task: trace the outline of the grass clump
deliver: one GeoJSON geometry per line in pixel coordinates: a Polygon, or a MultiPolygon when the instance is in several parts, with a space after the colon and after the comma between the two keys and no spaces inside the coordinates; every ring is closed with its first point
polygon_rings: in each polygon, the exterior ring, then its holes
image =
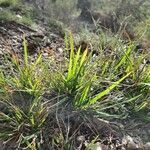
{"type": "Polygon", "coordinates": [[[31,26],[33,23],[33,21],[31,17],[22,16],[19,20],[19,22],[20,22],[26,25],[31,26]]]}
{"type": "MultiPolygon", "coordinates": [[[[91,54],[88,53],[88,49],[85,49],[85,50],[82,55],[81,50],[81,48],[78,49],[76,53],[75,52],[73,38],[71,37],[69,41],[69,45],[68,43],[66,44],[71,46],[67,48],[71,49],[70,50],[70,57],[68,66],[68,70],[66,74],[64,75],[60,72],[58,72],[58,78],[55,79],[53,83],[54,89],[57,89],[59,92],[67,94],[72,102],[74,107],[81,108],[89,107],[98,101],[100,101],[101,98],[109,93],[115,88],[127,77],[132,73],[130,72],[128,72],[125,76],[121,78],[116,82],[114,82],[111,86],[107,87],[106,88],[106,89],[94,95],[90,95],[93,84],[97,79],[97,72],[93,73],[93,70],[88,66],[94,66],[95,64],[90,65],[89,62],[92,63],[90,60],[91,54]]],[[[118,69],[118,68],[119,67],[115,68],[118,69]]],[[[121,65],[123,64],[118,64],[121,65]]]]}
{"type": "MultiPolygon", "coordinates": [[[[13,53],[10,64],[11,75],[8,74],[1,68],[0,79],[0,101],[6,108],[0,112],[0,138],[9,145],[15,144],[15,148],[42,149],[48,149],[67,148],[71,149],[77,146],[76,144],[79,133],[84,134],[84,130],[93,134],[94,128],[88,126],[90,121],[94,124],[93,118],[96,116],[106,118],[121,118],[125,117],[131,113],[143,115],[149,108],[149,98],[148,94],[149,84],[149,68],[146,63],[143,68],[139,68],[143,60],[146,56],[142,55],[137,60],[137,56],[134,50],[135,47],[133,43],[125,47],[117,48],[111,53],[109,55],[101,55],[94,59],[87,48],[81,52],[81,46],[77,50],[75,47],[72,35],[65,37],[67,51],[70,55],[65,64],[62,64],[63,68],[56,68],[53,71],[46,63],[42,61],[42,54],[32,63],[30,61],[25,39],[24,40],[24,51],[23,62],[19,61],[19,58],[13,53]],[[116,52],[118,57],[113,57],[116,52]]],[[[94,134],[90,142],[99,137],[99,135],[94,134]]],[[[144,117],[149,120],[148,116],[144,117]]]]}
{"type": "Polygon", "coordinates": [[[36,146],[40,148],[41,142],[40,144],[41,139],[43,126],[46,119],[48,115],[48,110],[47,103],[42,102],[41,96],[44,89],[44,85],[43,81],[45,77],[43,70],[42,60],[40,54],[37,59],[33,64],[29,63],[29,57],[25,38],[24,41],[24,64],[20,63],[18,55],[12,54],[10,63],[11,76],[5,75],[5,71],[1,70],[0,89],[0,104],[4,110],[0,112],[0,127],[1,131],[0,134],[0,138],[6,141],[6,147],[10,145],[14,145],[14,148],[23,148],[36,149],[36,146]],[[7,127],[3,125],[7,123],[7,127]],[[13,67],[16,70],[11,70],[13,67]]]}
{"type": "MultiPolygon", "coordinates": [[[[20,147],[18,148],[23,148],[27,147],[31,149],[35,148],[38,145],[40,148],[40,138],[44,122],[47,117],[47,110],[45,106],[43,104],[39,103],[35,105],[35,102],[31,104],[31,105],[28,110],[29,111],[26,111],[20,108],[8,101],[7,101],[4,103],[7,110],[8,110],[7,113],[0,113],[0,121],[3,123],[0,123],[1,132],[0,133],[0,138],[7,142],[5,143],[12,146],[14,143],[14,146],[15,148],[20,147]],[[2,126],[5,124],[7,124],[7,126],[2,126]]],[[[25,99],[26,101],[29,99],[25,99]]]]}

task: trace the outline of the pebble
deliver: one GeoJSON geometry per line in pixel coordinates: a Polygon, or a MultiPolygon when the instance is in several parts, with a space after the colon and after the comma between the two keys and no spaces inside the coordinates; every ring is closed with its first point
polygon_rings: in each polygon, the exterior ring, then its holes
{"type": "Polygon", "coordinates": [[[62,48],[58,48],[58,52],[61,53],[63,53],[63,49],[62,48]]]}
{"type": "Polygon", "coordinates": [[[15,16],[19,19],[22,19],[22,16],[18,14],[15,16]]]}
{"type": "Polygon", "coordinates": [[[122,143],[126,148],[126,150],[142,150],[143,148],[143,143],[140,141],[136,141],[136,139],[135,139],[130,136],[125,136],[122,141],[122,143]]]}
{"type": "Polygon", "coordinates": [[[48,53],[43,53],[44,58],[45,57],[48,57],[48,53]]]}
{"type": "Polygon", "coordinates": [[[137,144],[133,141],[129,141],[127,145],[127,150],[139,150],[139,148],[138,144],[137,144]]]}
{"type": "Polygon", "coordinates": [[[81,136],[83,135],[79,136],[78,135],[77,140],[81,142],[85,141],[85,136],[81,136]]]}
{"type": "Polygon", "coordinates": [[[150,142],[147,142],[144,146],[144,150],[150,150],[150,142]]]}
{"type": "Polygon", "coordinates": [[[3,143],[4,142],[0,141],[0,149],[3,149],[3,143]]]}

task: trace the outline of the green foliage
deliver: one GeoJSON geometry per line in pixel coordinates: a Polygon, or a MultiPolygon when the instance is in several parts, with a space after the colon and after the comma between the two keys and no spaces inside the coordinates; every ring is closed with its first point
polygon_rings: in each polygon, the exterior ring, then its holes
{"type": "Polygon", "coordinates": [[[49,30],[63,37],[64,37],[65,33],[65,27],[63,23],[54,19],[50,19],[48,22],[49,30]]]}
{"type": "MultiPolygon", "coordinates": [[[[70,129],[72,129],[72,118],[78,121],[78,117],[74,116],[74,112],[82,112],[83,116],[89,115],[105,118],[116,118],[125,119],[130,113],[130,116],[135,115],[150,122],[150,117],[147,115],[150,110],[150,66],[148,61],[149,55],[147,47],[140,52],[136,49],[136,45],[144,36],[144,40],[149,38],[149,21],[144,14],[145,11],[147,15],[145,4],[137,8],[137,3],[131,2],[127,2],[122,5],[123,1],[116,5],[117,0],[112,1],[108,4],[107,0],[99,2],[93,0],[91,4],[96,4],[93,10],[97,10],[105,13],[113,10],[120,15],[117,17],[122,21],[131,14],[132,16],[132,26],[134,26],[138,40],[126,43],[121,40],[119,33],[115,35],[108,31],[103,31],[96,22],[93,26],[83,23],[79,33],[76,37],[78,43],[83,40],[90,44],[92,50],[86,48],[84,51],[81,47],[77,48],[72,35],[65,36],[66,48],[66,53],[71,55],[64,58],[65,62],[59,65],[51,59],[43,60],[42,55],[38,55],[37,59],[32,63],[28,53],[27,44],[25,38],[23,43],[24,49],[24,53],[23,58],[14,53],[10,57],[6,56],[9,66],[7,71],[0,67],[0,139],[9,144],[15,143],[17,149],[43,149],[42,141],[49,141],[48,145],[53,149],[63,148],[66,149],[73,149],[75,142],[75,135],[70,135],[70,129]],[[48,137],[43,134],[46,130],[51,124],[54,128],[54,133],[48,137]],[[92,58],[92,51],[98,52],[98,56],[92,58]],[[46,120],[48,120],[48,127],[46,125],[46,120]],[[136,21],[143,20],[142,22],[136,21]],[[68,119],[66,124],[66,118],[68,119]]],[[[43,13],[46,17],[49,16],[48,21],[49,30],[60,35],[65,35],[64,25],[60,21],[69,23],[69,19],[78,15],[75,6],[76,2],[71,0],[66,1],[57,1],[46,6],[44,12],[38,11],[39,14],[43,13]]],[[[0,0],[0,7],[2,7],[0,14],[0,20],[14,20],[28,25],[32,24],[34,18],[37,18],[34,8],[27,5],[22,5],[21,1],[17,0],[0,0]],[[19,18],[16,14],[20,14],[19,18]]],[[[96,137],[86,148],[91,149],[96,146],[95,141],[96,137]]]]}
{"type": "MultiPolygon", "coordinates": [[[[65,36],[66,48],[67,53],[70,53],[69,57],[65,63],[59,69],[56,65],[54,70],[53,70],[42,61],[42,55],[39,55],[34,62],[30,63],[26,40],[23,41],[24,49],[23,62],[20,61],[16,54],[12,54],[10,61],[10,67],[11,73],[10,77],[2,68],[0,72],[0,100],[6,107],[6,111],[0,111],[0,138],[6,141],[11,141],[11,139],[21,148],[27,147],[31,149],[41,148],[41,140],[43,128],[45,128],[45,121],[49,115],[54,116],[54,113],[59,112],[61,108],[69,110],[70,113],[75,110],[84,111],[105,118],[124,118],[130,113],[135,114],[139,114],[139,116],[144,116],[143,113],[148,111],[150,106],[149,99],[149,95],[150,69],[148,64],[143,62],[148,56],[148,54],[138,54],[135,50],[135,46],[133,42],[128,45],[125,45],[113,38],[111,43],[112,47],[111,52],[104,52],[103,49],[109,42],[104,39],[100,41],[101,45],[99,49],[101,54],[97,58],[93,58],[92,55],[87,48],[81,53],[81,46],[76,50],[72,34],[69,37],[65,36]],[[57,102],[60,103],[60,109],[56,103],[54,108],[51,100],[44,102],[42,98],[46,91],[53,94],[53,91],[57,95],[63,95],[63,97],[57,97],[57,102]],[[72,105],[65,107],[67,102],[72,105]],[[7,128],[3,125],[7,123],[7,128]],[[8,95],[7,97],[3,95],[8,95]]],[[[53,147],[60,145],[65,148],[71,148],[73,143],[72,139],[66,140],[62,132],[58,132],[50,142],[53,147]]],[[[149,120],[149,116],[145,116],[145,120],[149,120]]],[[[96,145],[89,144],[89,148],[96,145]]],[[[55,100],[55,95],[51,97],[55,100]]],[[[60,121],[57,117],[56,122],[60,121]]],[[[56,121],[52,119],[52,123],[56,121]]]]}
{"type": "Polygon", "coordinates": [[[45,10],[44,10],[47,14],[47,16],[53,18],[51,19],[55,19],[66,23],[67,24],[69,24],[71,18],[71,14],[72,16],[75,12],[76,8],[76,1],[71,0],[67,0],[61,1],[61,4],[60,1],[57,1],[53,3],[52,0],[51,0],[47,2],[45,8],[45,10]]]}
{"type": "Polygon", "coordinates": [[[16,69],[16,72],[14,72],[13,81],[13,82],[12,86],[18,89],[24,90],[28,92],[32,95],[38,96],[36,95],[38,95],[43,91],[44,87],[45,86],[41,86],[44,79],[44,69],[42,63],[42,57],[40,54],[34,63],[32,64],[29,63],[28,54],[27,46],[25,38],[23,43],[24,47],[24,63],[22,67],[20,64],[20,63],[16,57],[12,57],[12,64],[15,65],[16,69]]]}
{"type": "Polygon", "coordinates": [[[139,21],[144,19],[149,13],[146,8],[145,5],[146,1],[131,1],[127,0],[125,1],[121,1],[115,11],[116,11],[116,15],[121,18],[124,18],[128,16],[132,16],[134,19],[139,21]]]}
{"type": "MultiPolygon", "coordinates": [[[[32,103],[27,112],[25,111],[8,101],[4,102],[5,106],[8,110],[8,112],[7,113],[3,112],[0,112],[0,130],[1,128],[0,135],[0,139],[4,139],[3,140],[8,142],[9,144],[15,143],[16,147],[20,148],[24,148],[26,147],[30,148],[34,141],[35,146],[40,145],[40,139],[42,132],[42,130],[43,126],[48,114],[47,109],[47,107],[38,100],[35,100],[33,98],[32,103]],[[7,124],[5,127],[4,124],[7,124]],[[34,103],[37,102],[38,101],[38,103],[34,103]]],[[[28,99],[25,100],[28,101],[28,99]]]]}
{"type": "Polygon", "coordinates": [[[32,25],[33,21],[31,18],[32,17],[20,16],[18,19],[18,17],[15,13],[8,11],[4,11],[0,12],[0,20],[7,21],[14,21],[22,23],[26,25],[32,25]]]}
{"type": "Polygon", "coordinates": [[[19,19],[19,23],[20,22],[24,24],[29,26],[33,24],[33,21],[31,17],[21,16],[23,17],[19,19]]]}
{"type": "Polygon", "coordinates": [[[0,0],[0,7],[8,7],[18,5],[16,4],[20,3],[20,0],[0,0]]]}
{"type": "Polygon", "coordinates": [[[42,133],[42,129],[45,121],[49,113],[49,110],[46,102],[41,102],[41,96],[45,87],[43,81],[45,78],[44,66],[42,64],[42,59],[40,54],[34,63],[30,64],[29,58],[26,41],[24,37],[24,43],[23,41],[24,49],[24,54],[23,65],[19,60],[18,56],[13,54],[10,62],[11,66],[14,70],[11,76],[5,76],[4,70],[1,70],[0,77],[0,100],[1,104],[5,105],[5,111],[0,110],[0,138],[7,142],[12,144],[14,142],[18,148],[23,148],[27,147],[30,149],[40,147],[41,143],[40,144],[42,133]],[[7,127],[3,125],[7,122],[7,127]]]}
{"type": "MultiPolygon", "coordinates": [[[[61,92],[62,93],[67,93],[69,96],[74,106],[74,107],[81,108],[85,108],[90,106],[94,104],[98,101],[100,101],[102,97],[106,96],[108,94],[115,88],[127,77],[132,73],[130,71],[123,77],[116,82],[115,82],[104,90],[97,94],[90,96],[90,94],[93,84],[96,80],[97,76],[96,77],[96,73],[93,73],[91,68],[89,68],[89,62],[92,63],[90,60],[92,55],[88,54],[88,49],[85,49],[85,50],[82,55],[81,52],[81,48],[78,49],[76,53],[75,54],[74,43],[72,36],[71,36],[69,40],[67,39],[66,38],[67,43],[66,44],[68,49],[68,46],[71,46],[69,47],[70,51],[70,56],[69,61],[67,74],[64,75],[60,72],[58,72],[59,76],[54,81],[53,85],[57,91],[61,92]]],[[[121,63],[119,63],[119,66],[116,66],[116,71],[121,64],[126,60],[122,59],[121,63]]],[[[96,65],[94,63],[90,65],[92,66],[96,65]]]]}
{"type": "Polygon", "coordinates": [[[69,61],[67,74],[63,74],[60,72],[58,72],[58,79],[57,76],[55,81],[54,79],[53,85],[57,91],[63,92],[66,93],[66,94],[74,97],[77,93],[80,88],[85,84],[85,78],[87,75],[87,73],[85,69],[88,61],[88,55],[87,57],[88,51],[88,49],[86,49],[82,55],[80,51],[81,49],[80,47],[75,55],[74,42],[72,37],[71,35],[69,41],[67,37],[66,38],[66,44],[68,49],[69,47],[70,51],[70,56],[69,61]]]}

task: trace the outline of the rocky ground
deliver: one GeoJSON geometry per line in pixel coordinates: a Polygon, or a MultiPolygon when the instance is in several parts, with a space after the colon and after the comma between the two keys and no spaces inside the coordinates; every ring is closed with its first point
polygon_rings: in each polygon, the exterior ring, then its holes
{"type": "Polygon", "coordinates": [[[52,56],[58,59],[56,60],[58,61],[63,57],[61,56],[64,48],[64,43],[63,38],[56,34],[51,32],[49,32],[43,27],[37,26],[33,29],[29,27],[22,24],[11,21],[9,22],[1,21],[0,24],[0,64],[1,62],[4,57],[3,56],[9,53],[10,54],[23,54],[23,38],[24,36],[27,42],[27,46],[29,53],[29,54],[33,59],[38,53],[42,53],[43,55],[43,57],[47,57],[47,58],[52,56]]]}
{"type": "MultiPolygon", "coordinates": [[[[6,22],[2,21],[0,23],[0,66],[3,66],[5,55],[10,54],[10,55],[15,54],[19,54],[20,58],[23,53],[23,46],[22,44],[24,35],[27,41],[27,45],[31,59],[34,59],[37,55],[38,53],[42,53],[43,57],[43,58],[47,58],[52,59],[52,58],[58,62],[60,62],[64,60],[64,48],[65,46],[63,38],[58,34],[49,31],[45,28],[40,26],[37,26],[33,29],[29,27],[19,23],[17,23],[13,21],[9,22],[5,21],[6,22]]],[[[99,121],[95,124],[95,128],[97,125],[99,126],[103,125],[103,127],[98,130],[105,133],[105,131],[107,128],[109,132],[107,132],[102,141],[97,141],[92,145],[91,149],[102,150],[108,149],[113,150],[111,149],[122,150],[150,150],[150,122],[143,122],[137,119],[134,119],[130,118],[123,121],[119,121],[115,120],[114,122],[107,122],[99,121]],[[115,137],[111,136],[111,133],[116,136],[115,137]],[[112,133],[112,130],[109,129],[113,129],[112,133]]],[[[86,147],[87,141],[86,137],[82,134],[77,136],[77,138],[80,143],[79,149],[86,147]]],[[[0,143],[0,150],[1,150],[2,146],[2,140],[0,143]]],[[[88,127],[87,129],[83,129],[88,131],[89,129],[88,127]]],[[[81,133],[85,133],[83,132],[81,131],[81,133]]],[[[93,120],[92,123],[94,122],[93,120]]]]}

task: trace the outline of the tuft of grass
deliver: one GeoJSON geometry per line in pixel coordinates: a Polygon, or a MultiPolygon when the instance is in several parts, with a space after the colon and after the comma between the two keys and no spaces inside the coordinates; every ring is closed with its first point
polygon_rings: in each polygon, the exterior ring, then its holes
{"type": "Polygon", "coordinates": [[[24,63],[22,67],[20,64],[20,62],[18,58],[14,55],[12,58],[12,66],[13,64],[16,68],[15,72],[13,72],[13,82],[12,86],[19,90],[20,89],[24,91],[24,90],[32,95],[36,96],[41,94],[40,93],[44,90],[44,86],[40,86],[44,84],[42,82],[44,79],[44,66],[42,64],[42,57],[41,53],[32,65],[29,61],[29,57],[27,48],[27,44],[25,38],[24,39],[23,45],[24,47],[24,63]]]}
{"type": "MultiPolygon", "coordinates": [[[[7,142],[4,144],[6,144],[10,145],[15,144],[15,148],[23,148],[27,147],[29,148],[33,146],[32,143],[36,147],[40,146],[42,143],[39,142],[43,139],[41,139],[42,131],[43,126],[48,114],[47,107],[47,106],[40,102],[35,104],[35,101],[38,101],[33,99],[32,102],[32,103],[27,112],[26,112],[19,107],[15,105],[14,106],[11,102],[7,101],[4,102],[5,106],[7,109],[8,110],[6,114],[6,112],[0,112],[0,130],[1,128],[0,135],[0,139],[4,139],[2,140],[7,142]],[[4,124],[8,124],[6,125],[4,127],[4,124]]],[[[28,101],[28,99],[24,99],[27,101],[28,101]]]]}
{"type": "Polygon", "coordinates": [[[14,21],[22,23],[29,26],[33,24],[33,21],[31,17],[30,16],[26,17],[27,16],[22,16],[19,18],[18,19],[17,15],[12,12],[8,10],[9,11],[2,11],[0,14],[0,20],[7,21],[14,21]]]}
{"type": "MultiPolygon", "coordinates": [[[[94,104],[98,101],[100,101],[102,97],[106,96],[108,94],[115,88],[125,79],[132,73],[130,71],[124,76],[117,81],[115,82],[104,90],[94,95],[90,95],[93,84],[96,80],[97,78],[96,73],[93,73],[91,68],[89,68],[89,62],[92,63],[90,60],[91,59],[91,55],[88,53],[88,49],[85,49],[85,50],[82,55],[79,48],[76,53],[74,47],[75,49],[73,38],[71,35],[69,39],[70,40],[66,39],[67,43],[66,45],[70,50],[70,55],[68,67],[68,70],[66,74],[62,74],[61,72],[58,72],[58,78],[55,79],[53,85],[57,91],[61,92],[62,93],[66,93],[70,98],[74,107],[79,108],[86,108],[94,104]]],[[[94,63],[90,66],[94,66],[95,65],[94,63]]],[[[118,68],[117,66],[116,70],[118,68]]]]}
{"type": "Polygon", "coordinates": [[[24,47],[24,53],[23,64],[15,54],[12,54],[11,62],[9,63],[13,69],[11,76],[5,75],[5,71],[1,70],[0,77],[0,102],[5,106],[5,110],[0,110],[0,139],[4,140],[6,145],[15,145],[15,148],[21,148],[34,149],[41,148],[42,142],[41,143],[42,137],[42,132],[45,121],[49,113],[49,108],[46,102],[42,102],[42,96],[44,88],[44,83],[45,75],[43,70],[44,66],[40,63],[42,63],[42,58],[40,54],[34,63],[30,64],[29,57],[27,48],[27,44],[25,38],[23,43],[24,47]],[[3,124],[7,124],[7,126],[3,124]]]}

